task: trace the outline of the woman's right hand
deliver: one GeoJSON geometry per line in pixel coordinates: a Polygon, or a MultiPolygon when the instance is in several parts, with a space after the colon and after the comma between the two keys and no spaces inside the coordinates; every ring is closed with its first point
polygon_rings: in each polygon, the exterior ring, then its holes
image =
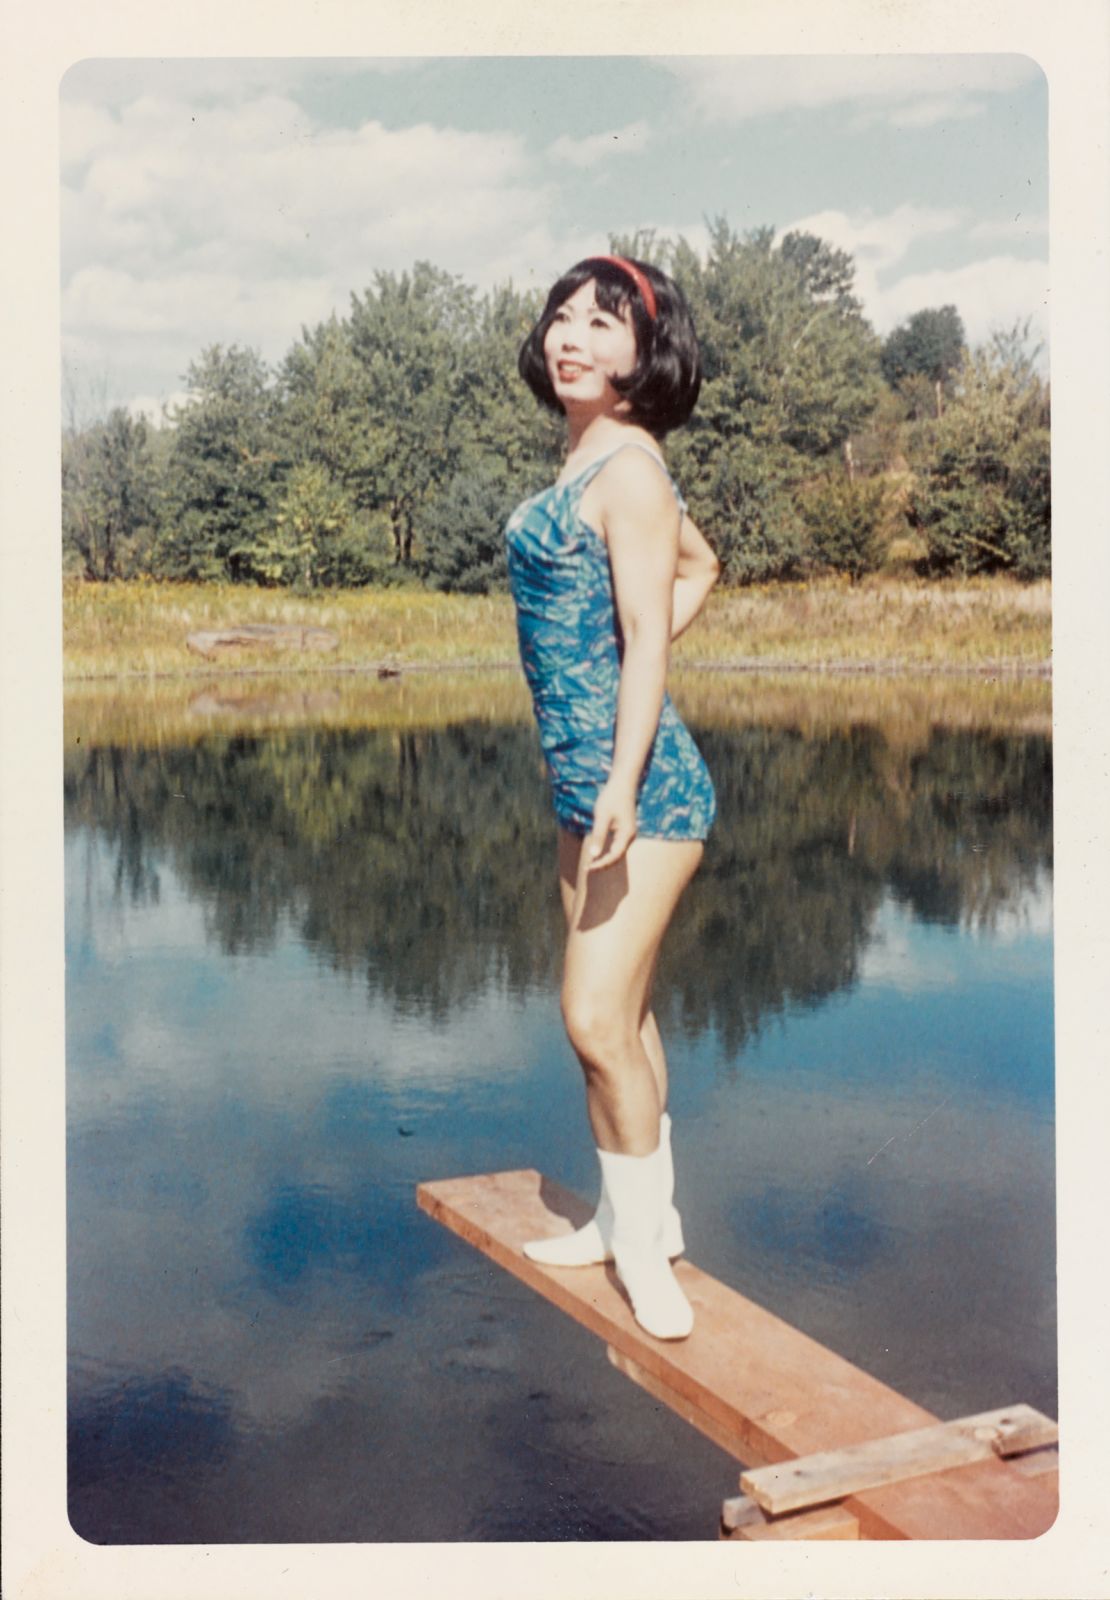
{"type": "Polygon", "coordinates": [[[595,806],[593,824],[584,844],[588,872],[612,866],[623,857],[637,832],[636,809],[636,785],[612,775],[599,792],[595,806]]]}

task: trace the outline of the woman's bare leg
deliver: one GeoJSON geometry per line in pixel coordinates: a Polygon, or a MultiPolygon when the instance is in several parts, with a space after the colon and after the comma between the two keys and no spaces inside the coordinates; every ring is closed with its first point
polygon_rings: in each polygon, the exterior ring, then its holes
{"type": "Polygon", "coordinates": [[[651,1066],[659,1097],[660,1111],[666,1111],[668,1094],[668,1072],[665,1051],[654,1013],[650,1006],[650,983],[647,998],[647,1008],[640,1030],[640,1037],[651,1066]]]}
{"type": "MultiPolygon", "coordinates": [[[[678,901],[700,862],[704,847],[698,842],[636,839],[620,862],[591,872],[579,851],[570,908],[562,1000],[567,1032],[585,1073],[588,1111],[598,1149],[629,1155],[648,1155],[657,1148],[662,1104],[657,1074],[661,1049],[655,1057],[642,1036],[648,1014],[647,1002],[658,949],[678,901]]],[[[570,866],[568,847],[561,845],[561,865],[570,866]]]]}
{"type": "MultiPolygon", "coordinates": [[[[651,1008],[651,994],[654,965],[644,1001],[645,1009],[640,1029],[640,1037],[652,1069],[661,1112],[665,1110],[668,1102],[668,1071],[664,1047],[655,1016],[651,1008]]],[[[581,837],[560,828],[558,851],[560,891],[568,932],[574,907],[577,886],[579,862],[583,841],[581,837]]]]}

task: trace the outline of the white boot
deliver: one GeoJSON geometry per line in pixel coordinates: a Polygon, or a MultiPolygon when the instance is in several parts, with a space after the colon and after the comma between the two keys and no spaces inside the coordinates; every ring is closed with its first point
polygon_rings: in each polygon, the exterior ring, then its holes
{"type": "Polygon", "coordinates": [[[636,1319],[649,1334],[661,1339],[682,1339],[690,1334],[693,1324],[693,1311],[673,1272],[663,1245],[661,1190],[661,1146],[646,1158],[599,1150],[603,1175],[613,1212],[612,1245],[614,1264],[618,1275],[628,1293],[636,1319]]]}
{"type": "Polygon", "coordinates": [[[674,1204],[675,1176],[671,1141],[672,1129],[671,1119],[668,1113],[663,1112],[660,1121],[659,1155],[663,1209],[663,1242],[667,1256],[672,1260],[682,1255],[685,1249],[684,1239],[680,1214],[674,1204]]]}
{"type": "Polygon", "coordinates": [[[601,1263],[611,1259],[612,1208],[607,1191],[603,1168],[601,1192],[594,1217],[575,1231],[524,1243],[523,1251],[526,1256],[542,1264],[565,1267],[587,1266],[601,1263]]]}
{"type": "MultiPolygon", "coordinates": [[[[612,1242],[613,1213],[602,1164],[601,1192],[594,1217],[576,1231],[526,1243],[523,1247],[525,1255],[542,1264],[568,1267],[600,1264],[613,1259],[612,1242]]],[[[671,1144],[671,1118],[664,1112],[660,1122],[660,1166],[664,1221],[663,1235],[665,1252],[673,1260],[684,1253],[684,1242],[680,1215],[673,1204],[674,1172],[671,1144]]]]}

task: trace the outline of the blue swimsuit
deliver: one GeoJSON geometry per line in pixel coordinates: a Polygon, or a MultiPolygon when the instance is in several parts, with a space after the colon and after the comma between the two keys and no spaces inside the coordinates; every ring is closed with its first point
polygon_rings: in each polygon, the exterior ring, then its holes
{"type": "MultiPolygon", "coordinates": [[[[510,583],[516,607],[521,659],[532,697],[559,822],[570,831],[583,836],[591,829],[597,796],[611,769],[621,658],[623,648],[606,545],[600,535],[580,518],[579,508],[583,491],[616,450],[598,459],[565,483],[554,485],[522,503],[510,517],[506,531],[510,583]]],[[[677,840],[704,840],[715,817],[715,794],[705,762],[666,694],[657,731],[643,770],[637,796],[637,825],[639,836],[677,840]]],[[[641,448],[666,471],[657,455],[646,446],[630,441],[616,448],[641,448]]],[[[685,504],[675,488],[680,510],[685,504]]]]}

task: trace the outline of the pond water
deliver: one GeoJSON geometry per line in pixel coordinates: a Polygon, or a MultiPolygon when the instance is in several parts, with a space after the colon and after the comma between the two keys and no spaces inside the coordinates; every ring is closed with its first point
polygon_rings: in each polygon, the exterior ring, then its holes
{"type": "MultiPolygon", "coordinates": [[[[87,693],[67,708],[66,834],[69,1185],[70,1517],[80,1535],[99,1543],[714,1538],[720,1500],[736,1491],[737,1465],[612,1369],[599,1342],[416,1210],[413,1187],[423,1179],[530,1165],[589,1195],[596,1169],[575,1067],[558,1020],[559,917],[548,795],[518,682],[487,678],[409,685],[208,688],[153,707],[87,693]]],[[[678,1186],[691,1260],[944,1417],[1025,1401],[1055,1415],[1051,759],[1044,685],[1015,707],[981,686],[822,688],[704,674],[675,690],[716,778],[721,814],[703,866],[673,925],[657,979],[657,1010],[670,1056],[678,1186]]]]}

